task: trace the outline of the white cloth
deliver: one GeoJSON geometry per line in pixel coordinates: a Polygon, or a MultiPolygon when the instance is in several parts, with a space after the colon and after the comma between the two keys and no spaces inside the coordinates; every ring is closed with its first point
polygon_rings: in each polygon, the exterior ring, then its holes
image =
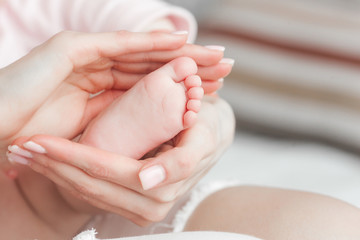
{"type": "Polygon", "coordinates": [[[190,12],[182,8],[170,5],[164,2],[157,0],[50,0],[6,0],[0,4],[0,68],[9,64],[26,54],[33,48],[57,33],[64,30],[68,30],[88,32],[101,32],[121,30],[135,31],[133,32],[141,31],[148,26],[151,22],[161,18],[167,18],[171,20],[175,26],[177,30],[185,30],[189,31],[189,42],[194,41],[196,36],[197,28],[196,20],[190,12]]]}
{"type": "Polygon", "coordinates": [[[181,232],[184,230],[186,223],[197,206],[206,198],[212,194],[222,189],[223,189],[240,185],[239,181],[234,179],[234,180],[213,181],[208,183],[201,184],[194,188],[192,191],[188,201],[186,203],[180,210],[178,210],[173,220],[171,225],[171,229],[173,229],[173,232],[181,232]]]}
{"type": "MultiPolygon", "coordinates": [[[[154,235],[142,236],[126,238],[117,238],[117,240],[226,240],[260,240],[260,239],[246,235],[232,233],[218,232],[211,232],[206,231],[202,232],[183,232],[179,233],[159,234],[154,235]]],[[[81,233],[72,239],[74,240],[98,240],[96,237],[96,232],[93,228],[92,230],[88,230],[81,233]]],[[[111,240],[116,240],[115,238],[111,240]]]]}

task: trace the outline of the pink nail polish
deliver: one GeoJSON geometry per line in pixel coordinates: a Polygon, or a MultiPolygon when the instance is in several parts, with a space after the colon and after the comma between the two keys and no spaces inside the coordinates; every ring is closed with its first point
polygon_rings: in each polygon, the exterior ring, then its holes
{"type": "Polygon", "coordinates": [[[8,150],[11,152],[24,157],[31,158],[34,156],[28,151],[23,149],[16,145],[10,145],[9,147],[8,145],[8,150]]]}
{"type": "Polygon", "coordinates": [[[206,46],[205,47],[212,50],[222,51],[223,53],[225,51],[225,47],[224,46],[216,45],[208,45],[206,46]]]}
{"type": "Polygon", "coordinates": [[[40,145],[32,141],[29,141],[23,144],[24,148],[25,148],[31,151],[38,153],[43,154],[47,153],[46,149],[40,145]]]}
{"type": "Polygon", "coordinates": [[[154,165],[154,166],[147,168],[143,170],[139,173],[139,177],[143,188],[144,190],[148,190],[154,187],[165,180],[166,176],[166,174],[164,168],[160,165],[154,165]]]}
{"type": "Polygon", "coordinates": [[[220,63],[224,63],[229,64],[232,66],[234,65],[235,61],[234,59],[228,58],[222,58],[224,59],[220,60],[220,63]]]}
{"type": "Polygon", "coordinates": [[[16,163],[24,165],[28,165],[29,163],[29,161],[25,158],[24,157],[11,152],[7,152],[6,154],[8,159],[10,163],[16,163]]]}
{"type": "Polygon", "coordinates": [[[176,31],[171,34],[180,35],[188,35],[188,31],[176,31]]]}

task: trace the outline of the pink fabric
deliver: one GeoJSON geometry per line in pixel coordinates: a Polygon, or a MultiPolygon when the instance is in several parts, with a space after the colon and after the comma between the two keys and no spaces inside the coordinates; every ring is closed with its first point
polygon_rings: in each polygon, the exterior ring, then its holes
{"type": "Polygon", "coordinates": [[[182,8],[170,5],[164,2],[157,0],[48,0],[5,0],[0,5],[0,68],[6,66],[27,53],[30,49],[46,40],[56,33],[63,30],[69,30],[89,32],[97,32],[121,30],[137,31],[141,31],[147,24],[160,18],[168,17],[172,21],[178,30],[185,30],[189,31],[189,42],[193,41],[196,37],[197,27],[194,17],[186,10],[182,8]]]}

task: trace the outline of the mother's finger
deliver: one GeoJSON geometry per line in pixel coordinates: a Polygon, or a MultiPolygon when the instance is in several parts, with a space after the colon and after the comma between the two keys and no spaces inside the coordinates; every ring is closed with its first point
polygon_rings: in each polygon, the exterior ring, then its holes
{"type": "Polygon", "coordinates": [[[215,64],[219,62],[223,57],[223,51],[219,50],[216,50],[209,48],[197,45],[187,44],[182,47],[175,50],[167,51],[153,51],[133,53],[126,54],[116,57],[116,60],[122,62],[136,63],[137,62],[168,62],[174,59],[179,57],[186,56],[192,58],[198,65],[203,66],[210,66],[215,64]]]}
{"type": "Polygon", "coordinates": [[[150,221],[156,221],[165,216],[172,204],[171,202],[161,204],[139,193],[121,185],[101,179],[96,178],[73,166],[62,162],[52,160],[48,156],[39,154],[41,155],[35,155],[32,161],[41,162],[45,163],[46,168],[50,169],[53,175],[55,175],[64,180],[68,183],[67,186],[70,186],[70,191],[77,196],[91,204],[104,210],[116,213],[129,218],[133,218],[138,215],[145,220],[150,221]],[[135,214],[135,216],[130,215],[135,214]]]}
{"type": "MultiPolygon", "coordinates": [[[[64,163],[79,169],[84,172],[93,177],[115,183],[133,189],[141,189],[141,188],[137,174],[141,166],[139,161],[95,148],[70,141],[69,140],[52,136],[42,135],[36,135],[28,139],[28,141],[22,145],[26,149],[34,153],[43,154],[53,161],[63,162],[64,163]]],[[[50,163],[45,161],[41,164],[48,164],[50,163]]]]}
{"type": "Polygon", "coordinates": [[[214,143],[211,142],[213,138],[210,128],[207,136],[206,131],[202,131],[200,135],[198,135],[198,131],[191,130],[198,127],[202,128],[202,125],[196,124],[195,126],[182,132],[178,135],[180,140],[176,145],[176,147],[159,155],[154,158],[145,160],[145,164],[141,169],[139,176],[144,190],[146,190],[178,182],[190,177],[194,173],[199,161],[211,153],[214,143]]]}
{"type": "MultiPolygon", "coordinates": [[[[199,181],[213,166],[216,162],[216,160],[219,156],[214,155],[210,153],[210,156],[201,159],[198,163],[194,168],[193,173],[187,178],[178,181],[173,183],[165,184],[161,184],[161,186],[149,190],[144,193],[147,196],[159,202],[165,202],[176,201],[196,185],[199,181]]],[[[172,154],[180,154],[176,153],[172,152],[172,154]]],[[[163,153],[157,154],[159,155],[164,154],[163,153]]],[[[182,157],[184,156],[179,156],[182,157]]]]}
{"type": "Polygon", "coordinates": [[[166,63],[162,62],[141,62],[137,63],[121,62],[115,62],[113,66],[113,68],[118,70],[118,71],[127,73],[144,74],[148,74],[153,71],[161,67],[166,63]]]}
{"type": "MultiPolygon", "coordinates": [[[[117,63],[113,71],[113,75],[115,80],[113,87],[116,89],[126,90],[129,89],[140,80],[147,74],[155,70],[163,65],[163,63],[117,63]],[[124,78],[128,81],[123,81],[124,78]]],[[[227,76],[231,72],[232,65],[228,63],[221,63],[221,62],[215,65],[206,67],[202,66],[199,66],[197,75],[202,79],[202,86],[206,95],[216,91],[222,87],[222,82],[223,78],[227,76]]]]}
{"type": "MultiPolygon", "coordinates": [[[[162,220],[170,209],[173,204],[173,202],[160,203],[150,198],[123,186],[112,183],[105,180],[95,178],[82,171],[82,170],[68,164],[54,160],[43,154],[37,154],[35,152],[33,158],[28,158],[30,167],[35,171],[52,180],[53,182],[67,191],[77,198],[90,204],[94,207],[110,212],[118,214],[130,220],[139,225],[145,226],[150,223],[162,220]]],[[[83,202],[79,204],[83,206],[83,202]]]]}
{"type": "MultiPolygon", "coordinates": [[[[234,61],[228,58],[225,58],[216,63],[210,66],[206,66],[198,65],[198,71],[197,75],[198,75],[203,79],[213,79],[213,80],[226,77],[231,71],[234,61]]],[[[164,65],[164,64],[168,62],[154,62],[151,61],[147,62],[133,62],[135,63],[127,62],[115,62],[112,67],[120,72],[138,74],[148,74],[164,65]]]]}
{"type": "Polygon", "coordinates": [[[228,58],[221,60],[219,63],[211,66],[203,66],[198,68],[198,70],[197,74],[203,79],[212,80],[217,80],[223,78],[225,78],[231,71],[233,66],[233,62],[231,62],[231,59],[226,59],[228,58]]]}
{"type": "Polygon", "coordinates": [[[176,49],[184,45],[187,39],[187,35],[172,34],[159,32],[155,33],[137,33],[125,31],[98,33],[83,33],[67,31],[57,33],[47,44],[47,46],[64,53],[69,59],[75,67],[84,65],[98,59],[98,57],[114,57],[125,54],[130,53],[151,51],[164,50],[171,50],[176,49]]]}

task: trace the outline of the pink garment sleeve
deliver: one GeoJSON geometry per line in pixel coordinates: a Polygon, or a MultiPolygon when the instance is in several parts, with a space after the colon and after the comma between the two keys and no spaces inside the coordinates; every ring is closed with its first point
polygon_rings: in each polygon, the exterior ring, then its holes
{"type": "Polygon", "coordinates": [[[182,8],[171,5],[159,0],[6,0],[0,6],[0,67],[6,65],[27,53],[30,49],[44,41],[56,33],[63,30],[69,30],[89,32],[98,32],[124,30],[139,32],[152,22],[162,18],[167,18],[171,20],[175,26],[177,30],[185,30],[189,31],[189,42],[193,42],[196,36],[197,30],[196,20],[190,12],[182,8]]]}

